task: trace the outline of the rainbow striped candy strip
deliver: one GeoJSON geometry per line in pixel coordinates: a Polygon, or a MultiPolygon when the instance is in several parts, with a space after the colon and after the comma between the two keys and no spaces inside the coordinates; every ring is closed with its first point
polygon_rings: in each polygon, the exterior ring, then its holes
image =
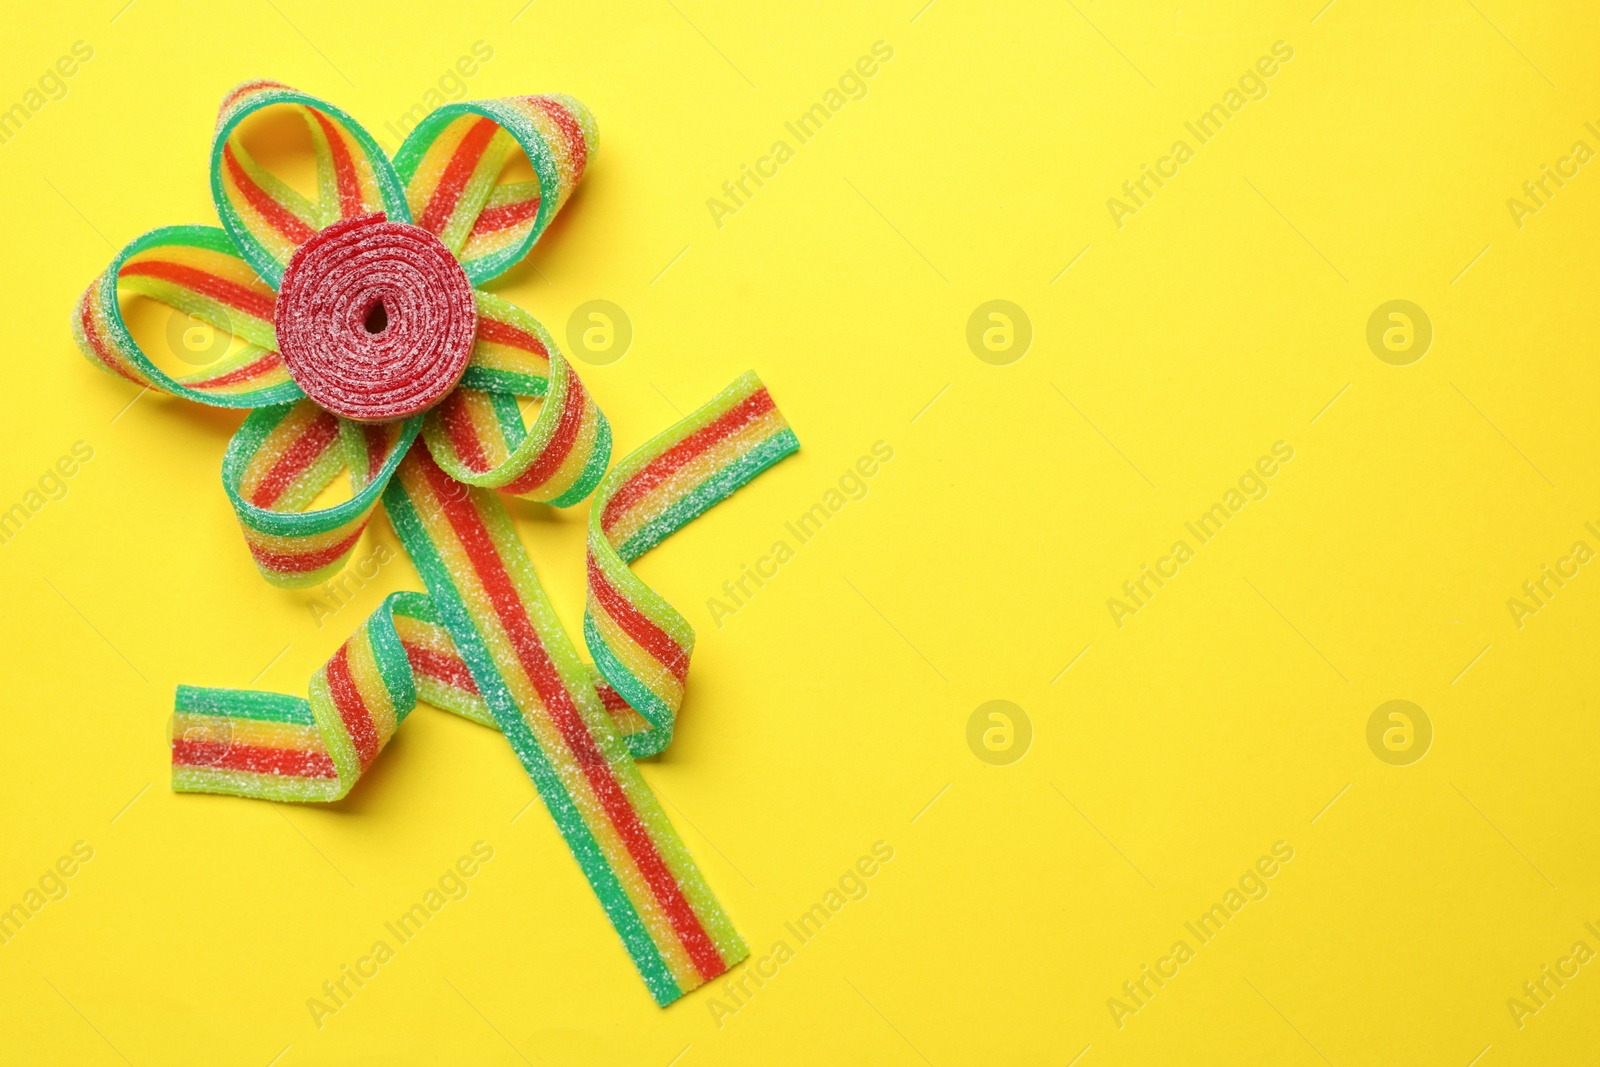
{"type": "Polygon", "coordinates": [[[548,95],[449,104],[434,111],[410,133],[393,162],[418,225],[436,234],[459,258],[469,278],[475,285],[499,274],[525,256],[578,185],[598,144],[597,126],[589,110],[569,95],[548,95]],[[537,175],[534,181],[495,185],[503,163],[520,146],[537,175]]]}
{"type": "Polygon", "coordinates": [[[264,692],[179,686],[170,727],[174,791],[220,793],[280,801],[332,801],[344,797],[416,705],[418,689],[399,627],[414,614],[429,618],[432,608],[425,596],[415,593],[393,593],[312,677],[308,699],[264,692]]]}
{"type": "Polygon", "coordinates": [[[345,796],[420,700],[498,729],[427,595],[412,591],[392,593],[311,679],[309,699],[255,691],[179,686],[169,730],[174,791],[228,794],[279,801],[335,801],[345,796]]]}
{"type": "Polygon", "coordinates": [[[241,257],[226,231],[204,226],[172,226],[150,231],[129,244],[81,296],[73,316],[73,334],[80,349],[94,365],[143,386],[218,407],[256,407],[291,402],[305,395],[291,379],[276,346],[273,322],[276,294],[241,257]],[[159,369],[134,340],[124,320],[118,298],[119,286],[181,310],[245,342],[237,353],[192,374],[175,379],[159,369]]]}
{"type": "MultiPolygon", "coordinates": [[[[658,731],[647,746],[632,744],[644,727],[607,665],[634,658],[631,646],[585,621],[590,652],[614,695],[609,700],[559,622],[498,496],[451,479],[424,448],[413,448],[385,493],[385,509],[425,584],[481,699],[519,756],[658,1003],[664,1004],[720,974],[748,953],[634,765],[635,747],[656,751],[670,738],[671,722],[642,718],[658,731]]],[[[701,512],[799,445],[755,375],[748,374],[702,409],[629,457],[601,485],[602,496],[661,505],[655,539],[701,512]],[[662,469],[684,454],[692,458],[700,477],[662,481],[662,469]]],[[[661,600],[635,578],[625,594],[661,600]]],[[[633,615],[658,611],[657,604],[640,602],[633,615]]],[[[688,632],[679,669],[685,668],[693,631],[688,632]]]]}
{"type": "Polygon", "coordinates": [[[633,762],[638,754],[659,752],[669,742],[694,635],[686,620],[628,571],[624,564],[797,448],[799,443],[754,373],[744,375],[713,401],[624,460],[603,483],[592,528],[591,582],[584,631],[599,670],[584,661],[561,625],[497,494],[454,481],[421,446],[410,449],[384,493],[385,507],[430,594],[394,593],[312,679],[309,700],[262,693],[181,688],[171,729],[175,788],[273,799],[332,800],[345,795],[420,699],[505,732],[656,1000],[663,1005],[722,973],[749,954],[633,762]],[[629,692],[644,694],[648,702],[630,707],[629,692]]]}
{"type": "Polygon", "coordinates": [[[797,450],[798,441],[755,373],[749,371],[697,412],[626,457],[604,478],[591,507],[588,535],[588,591],[584,622],[585,637],[599,672],[634,715],[619,714],[630,750],[637,756],[654,755],[669,744],[694,643],[694,631],[686,619],[628,568],[628,564],[780,459],[797,450]]]}
{"type": "Polygon", "coordinates": [[[609,424],[542,325],[521,309],[493,295],[478,290],[479,329],[472,358],[458,388],[424,416],[423,433],[437,462],[453,477],[466,484],[494,488],[561,508],[585,499],[600,481],[610,457],[611,435],[609,424]],[[542,398],[544,402],[531,427],[525,427],[518,396],[542,398]]]}
{"type": "Polygon", "coordinates": [[[542,326],[505,300],[477,290],[478,324],[471,360],[457,389],[428,414],[400,423],[367,426],[339,418],[304,397],[275,348],[276,289],[296,248],[329,224],[379,211],[437,234],[479,284],[522,259],[574,191],[598,145],[593,116],[569,96],[524,97],[449,105],[423,120],[390,163],[358,123],[338,109],[277,82],[241,85],[223,101],[213,147],[210,185],[223,228],[179,225],[150,232],[128,245],[79,300],[72,327],[80,348],[96,366],[149,388],[219,407],[252,408],[223,457],[223,482],[259,570],[274,585],[301,586],[323,581],[345,564],[380,499],[430,591],[393,594],[313,677],[307,697],[183,686],[178,690],[171,732],[174,789],[281,800],[330,801],[346,795],[420,699],[506,733],[657,1001],[664,1006],[748,954],[633,762],[669,742],[694,639],[689,623],[627,569],[639,554],[798,446],[753,373],[605,475],[611,449],[610,426],[542,326]],[[558,622],[496,490],[561,506],[579,503],[599,486],[588,547],[590,586],[584,630],[594,663],[585,662],[558,622]],[[122,293],[154,298],[236,337],[239,347],[220,363],[178,378],[167,374],[138,346],[121,315],[122,293]],[[317,162],[317,196],[309,199],[259,166],[245,147],[241,123],[268,106],[293,109],[306,123],[317,162]],[[536,180],[499,184],[501,169],[518,149],[529,158],[536,180]],[[324,508],[314,504],[343,470],[351,481],[351,498],[324,508]]]}
{"type": "Polygon", "coordinates": [[[334,222],[383,211],[398,221],[409,221],[402,189],[388,160],[371,136],[341,109],[276,82],[262,80],[241,85],[225,97],[220,109],[211,159],[211,187],[220,218],[246,260],[275,288],[295,250],[322,228],[334,222]],[[319,197],[314,202],[257,164],[245,148],[239,124],[258,110],[282,105],[303,114],[311,138],[317,167],[319,197]]]}
{"type": "MultiPolygon", "coordinates": [[[[263,576],[275,585],[297,589],[322,582],[345,565],[384,487],[422,423],[377,429],[341,420],[307,401],[277,353],[274,325],[275,290],[289,257],[307,238],[334,222],[382,209],[395,221],[416,222],[450,242],[475,282],[489,279],[525,255],[572,193],[598,143],[594,119],[570,97],[525,97],[457,105],[438,111],[412,133],[396,158],[407,161],[404,182],[367,133],[340,109],[278,83],[257,80],[228,93],[220,110],[211,159],[211,185],[223,227],[181,226],[155,230],[131,242],[85,293],[72,320],[79,346],[94,364],[139,384],[214,406],[256,408],[230,443],[224,463],[224,484],[248,546],[263,576]],[[187,313],[244,342],[236,354],[181,379],[167,375],[140,349],[123,320],[118,293],[143,295],[187,313]],[[312,201],[259,166],[243,144],[241,123],[260,110],[285,107],[303,118],[315,152],[319,197],[312,201]],[[501,166],[520,148],[534,165],[536,181],[495,185],[501,166]],[[343,470],[349,473],[353,497],[331,509],[310,506],[343,470]]],[[[544,328],[522,309],[481,290],[475,293],[480,318],[471,362],[458,388],[427,417],[425,431],[440,462],[458,480],[562,507],[578,503],[593,491],[610,459],[610,426],[544,328]],[[531,426],[522,414],[530,399],[541,402],[531,426]]]]}
{"type": "Polygon", "coordinates": [[[421,428],[420,416],[402,423],[362,424],[336,417],[307,399],[297,403],[252,411],[230,442],[223,461],[223,483],[260,573],[272,584],[295,589],[323,582],[345,565],[393,473],[421,428]],[[350,471],[354,492],[349,499],[330,507],[306,511],[308,505],[343,471],[350,471]]]}

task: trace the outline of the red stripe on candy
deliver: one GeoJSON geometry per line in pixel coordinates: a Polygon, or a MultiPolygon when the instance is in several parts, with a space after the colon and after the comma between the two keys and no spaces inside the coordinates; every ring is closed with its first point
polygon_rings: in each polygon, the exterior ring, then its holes
{"type": "Polygon", "coordinates": [[[588,576],[591,590],[597,601],[617,623],[623,631],[673,674],[680,684],[684,682],[689,662],[688,656],[676,641],[640,611],[614,588],[591,555],[588,560],[588,576]]]}
{"type": "Polygon", "coordinates": [[[497,232],[510,228],[533,219],[537,214],[540,204],[540,197],[536,194],[531,199],[485,208],[480,214],[474,225],[473,234],[483,234],[497,232]]]}
{"type": "Polygon", "coordinates": [[[246,365],[229,372],[210,379],[186,383],[192,389],[216,389],[236,384],[256,378],[283,364],[279,353],[270,353],[246,365]]]}
{"type": "Polygon", "coordinates": [[[292,243],[297,245],[309,239],[315,233],[305,222],[286,209],[263,190],[250,178],[236,158],[231,145],[224,143],[224,157],[230,176],[245,198],[262,217],[292,243]]]}
{"type": "Polygon", "coordinates": [[[494,121],[485,117],[477,120],[458,145],[437,184],[417,225],[436,234],[442,234],[459,202],[460,195],[477,166],[497,128],[494,121]]]}
{"type": "Polygon", "coordinates": [[[276,297],[273,293],[263,294],[244,285],[202,270],[177,263],[158,260],[148,260],[123,265],[118,276],[147,276],[167,280],[244,312],[254,317],[270,321],[273,317],[276,297]]]}
{"type": "Polygon", "coordinates": [[[341,218],[354,218],[367,212],[362,200],[356,170],[347,144],[329,119],[316,109],[310,108],[310,112],[321,128],[328,142],[333,161],[340,200],[341,218]]]}
{"type": "Polygon", "coordinates": [[[284,749],[210,741],[193,741],[175,738],[172,743],[173,765],[251,772],[301,778],[335,778],[337,773],[332,761],[325,753],[294,749],[284,749]]]}
{"type": "Polygon", "coordinates": [[[439,407],[439,413],[451,446],[463,464],[475,473],[489,470],[491,465],[478,437],[469,407],[459,392],[452,392],[439,407]]]}
{"type": "Polygon", "coordinates": [[[579,764],[606,813],[702,978],[709,980],[726,971],[726,965],[689,904],[588,731],[537,634],[485,526],[470,499],[453,499],[448,478],[423,449],[416,454],[435,497],[435,505],[453,528],[543,705],[579,764]]]}
{"type": "Polygon", "coordinates": [[[270,508],[319,457],[338,439],[338,421],[326,412],[319,412],[313,421],[276,461],[253,492],[250,502],[258,507],[270,508]]]}
{"type": "Polygon", "coordinates": [[[346,538],[326,548],[306,553],[282,553],[259,547],[253,544],[249,545],[253,557],[262,568],[278,574],[297,574],[315,571],[334,562],[347,552],[361,536],[365,525],[364,521],[360,528],[346,538]]]}
{"type": "Polygon", "coordinates": [[[477,694],[478,690],[469,670],[463,661],[456,657],[414,645],[402,643],[413,670],[424,676],[470,693],[477,694]]]}
{"type": "Polygon", "coordinates": [[[362,431],[368,462],[366,476],[369,483],[376,479],[386,460],[389,446],[388,431],[384,425],[362,424],[362,431]]]}
{"type": "Polygon", "coordinates": [[[672,474],[720,441],[734,434],[744,426],[774,409],[774,404],[766,390],[762,388],[704,427],[691,434],[653,459],[618,489],[607,504],[602,517],[602,528],[607,531],[618,521],[624,512],[672,474]]]}
{"type": "Polygon", "coordinates": [[[483,340],[524,350],[548,359],[548,350],[540,339],[508,322],[480,314],[478,318],[478,337],[483,340]]]}
{"type": "Polygon", "coordinates": [[[585,173],[587,161],[587,144],[580,126],[567,110],[555,101],[545,98],[533,97],[528,101],[545,113],[560,129],[571,153],[574,170],[574,184],[585,173]]]}
{"type": "Polygon", "coordinates": [[[348,661],[348,644],[341,646],[326,666],[325,673],[334,705],[342,720],[356,750],[361,770],[365,770],[376,756],[381,746],[372,719],[359,690],[350,672],[348,661]]]}
{"type": "Polygon", "coordinates": [[[272,80],[258,80],[243,84],[228,93],[224,98],[219,110],[224,115],[235,102],[252,93],[272,89],[290,90],[288,86],[272,80]]]}
{"type": "Polygon", "coordinates": [[[102,364],[135,384],[148,387],[148,384],[135,375],[123,365],[123,360],[108,349],[94,321],[90,299],[86,293],[82,306],[80,319],[87,340],[102,364]]]}

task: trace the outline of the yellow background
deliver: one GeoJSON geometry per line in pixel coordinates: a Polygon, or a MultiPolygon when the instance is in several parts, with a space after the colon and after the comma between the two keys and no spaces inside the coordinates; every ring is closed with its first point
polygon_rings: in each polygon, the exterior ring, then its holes
{"type": "MultiPolygon", "coordinates": [[[[1600,521],[1593,329],[1600,180],[1592,163],[1518,229],[1505,202],[1600,121],[1593,5],[1478,1],[1015,5],[935,0],[774,10],[708,0],[354,5],[262,0],[225,5],[107,0],[69,10],[13,6],[0,45],[0,105],[9,105],[79,39],[95,56],[0,152],[4,455],[0,507],[9,507],[78,439],[96,456],[0,553],[8,714],[0,756],[0,907],[18,900],[78,840],[95,856],[0,954],[0,1060],[90,1064],[549,1063],[972,1063],[1573,1064],[1600,1057],[1600,965],[1591,962],[1519,1030],[1505,1002],[1600,924],[1594,717],[1600,574],[1592,562],[1519,630],[1505,603],[1600,521]],[[721,983],[657,1010],[546,815],[503,741],[494,732],[422,707],[347,802],[316,809],[169,793],[164,728],[177,682],[294,692],[387,591],[421,585],[399,558],[320,630],[307,592],[276,591],[257,578],[218,482],[220,455],[239,417],[135,392],[78,357],[66,329],[72,302],[121,245],[158,224],[215,221],[205,175],[216,102],[237,81],[270,76],[342,105],[380,136],[478,39],[494,48],[469,95],[571,92],[598,116],[602,147],[576,199],[502,291],[564,336],[571,309],[599,297],[625,308],[636,336],[620,362],[578,368],[628,451],[751,366],[763,375],[804,449],[647,558],[639,568],[700,630],[676,744],[643,771],[755,952],[789,939],[796,956],[733,1014],[715,1019],[721,983]],[[479,839],[496,850],[469,889],[319,1030],[305,1005],[479,839]],[[714,627],[705,604],[879,439],[896,458],[738,613],[714,627]],[[1254,501],[1119,630],[1105,604],[1280,439],[1296,452],[1254,501]],[[1107,1005],[1279,840],[1295,849],[1270,886],[1120,1029],[1107,1005]],[[1105,205],[1280,39],[1295,57],[1120,230],[1105,205]],[[720,229],[705,204],[881,39],[895,56],[720,229]],[[1419,363],[1387,366],[1364,341],[1373,308],[1403,297],[1427,310],[1435,340],[1419,363]],[[1436,735],[1420,763],[1390,767],[1367,748],[1367,717],[1391,698],[1423,707],[1436,735]],[[1031,750],[1011,766],[986,765],[967,747],[968,716],[991,698],[1016,702],[1032,722],[1031,750]],[[967,348],[967,317],[991,298],[1022,306],[1035,333],[1024,359],[994,367],[967,348]],[[784,930],[879,840],[895,858],[806,945],[784,930]]],[[[517,506],[521,529],[562,615],[577,632],[583,514],[517,506]]]]}

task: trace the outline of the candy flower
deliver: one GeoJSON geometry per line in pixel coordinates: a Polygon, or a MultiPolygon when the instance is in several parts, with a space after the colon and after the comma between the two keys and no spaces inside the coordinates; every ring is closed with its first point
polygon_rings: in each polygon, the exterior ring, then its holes
{"type": "Polygon", "coordinates": [[[363,128],[339,108],[272,81],[254,81],[224,97],[211,154],[211,191],[222,226],[172,225],[135,238],[87,290],[73,313],[73,334],[89,361],[134,383],[210,406],[251,409],[223,455],[223,484],[259,573],[275,586],[302,587],[324,582],[346,564],[380,501],[428,591],[393,593],[310,680],[307,697],[180,685],[170,730],[174,790],[306,802],[344,797],[420,699],[505,733],[657,1002],[664,1005],[744,959],[748,952],[634,764],[670,742],[695,637],[689,622],[629,570],[633,560],[799,445],[753,372],[608,470],[611,428],[545,329],[527,312],[479,287],[521,261],[571,196],[598,148],[596,122],[582,103],[562,95],[450,103],[421,120],[390,161],[363,128]],[[498,493],[566,507],[590,498],[584,660],[557,619],[498,493]],[[229,356],[186,376],[168,376],[140,348],[124,320],[120,297],[135,294],[169,305],[237,339],[229,356]],[[240,123],[262,108],[290,109],[304,120],[315,156],[317,197],[309,198],[258,163],[246,148],[240,123]],[[351,495],[333,506],[312,506],[343,472],[351,495]],[[502,180],[519,152],[532,168],[533,180],[502,180]]]}

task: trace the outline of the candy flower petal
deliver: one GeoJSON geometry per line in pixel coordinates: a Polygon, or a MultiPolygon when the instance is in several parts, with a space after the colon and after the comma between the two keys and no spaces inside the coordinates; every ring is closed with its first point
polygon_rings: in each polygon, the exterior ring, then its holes
{"type": "Polygon", "coordinates": [[[223,99],[211,159],[211,188],[219,217],[247,261],[275,288],[295,250],[320,229],[337,221],[383,211],[391,221],[411,222],[402,188],[387,157],[363,127],[341,109],[276,82],[256,81],[239,86],[223,99]],[[319,196],[312,201],[256,163],[245,147],[239,124],[261,109],[281,106],[299,111],[308,128],[316,158],[319,196]]]}
{"type": "Polygon", "coordinates": [[[73,333],[81,351],[94,364],[135,383],[212,406],[242,408],[289,403],[303,396],[277,353],[273,327],[274,291],[260,279],[225,231],[207,226],[170,226],[146,233],[129,244],[83,294],[73,314],[73,333]],[[175,378],[160,370],[136,342],[124,319],[119,298],[119,292],[137,293],[187,313],[245,342],[235,353],[195,373],[175,378]]]}
{"type": "Polygon", "coordinates": [[[223,461],[223,481],[248,545],[264,578],[273,585],[295,589],[323,582],[337,572],[350,556],[388,481],[419,432],[421,419],[379,425],[361,424],[338,418],[306,399],[298,403],[255,411],[247,418],[230,443],[223,461]],[[349,471],[354,495],[333,507],[307,509],[344,469],[349,471]]]}
{"type": "Polygon", "coordinates": [[[548,332],[530,315],[499,297],[480,291],[475,293],[480,321],[472,361],[455,391],[425,416],[423,434],[437,463],[456,480],[565,508],[584,500],[599,482],[610,460],[611,434],[607,420],[561,354],[548,332]],[[541,405],[531,426],[525,425],[522,397],[541,405]]]}
{"type": "Polygon", "coordinates": [[[573,193],[598,145],[598,127],[587,108],[569,95],[543,95],[449,104],[428,115],[409,135],[393,161],[416,223],[438,235],[457,255],[472,282],[477,285],[504,272],[526,255],[573,193]],[[503,165],[520,146],[537,176],[531,181],[497,185],[503,165]]]}

